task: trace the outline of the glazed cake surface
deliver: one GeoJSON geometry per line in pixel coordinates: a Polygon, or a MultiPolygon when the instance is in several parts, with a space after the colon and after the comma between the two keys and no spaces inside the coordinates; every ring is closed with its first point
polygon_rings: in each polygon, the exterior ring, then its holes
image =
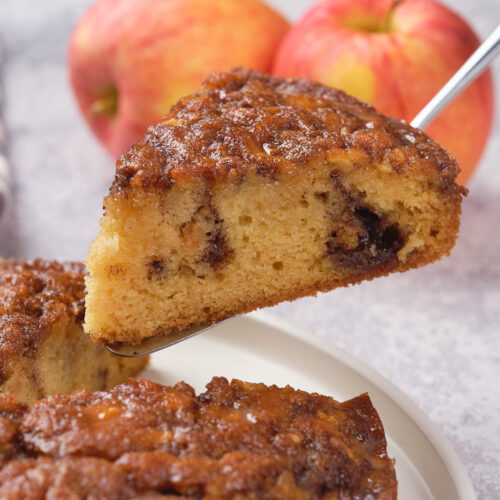
{"type": "Polygon", "coordinates": [[[116,176],[106,200],[100,232],[89,252],[85,328],[97,341],[136,343],[149,336],[219,321],[232,315],[384,275],[424,265],[448,254],[458,233],[461,198],[466,191],[454,182],[459,168],[445,150],[420,131],[405,123],[382,116],[375,109],[339,91],[307,80],[283,79],[241,69],[209,76],[199,92],[178,101],[159,124],[151,127],[143,141],[132,146],[117,162],[116,176]]]}
{"type": "Polygon", "coordinates": [[[363,394],[342,404],[328,397],[292,389],[248,383],[216,377],[207,386],[207,391],[197,396],[192,387],[182,382],[172,387],[162,386],[146,380],[130,381],[107,392],[78,391],[70,395],[50,396],[30,408],[15,403],[11,396],[0,396],[0,497],[14,500],[84,498],[129,499],[135,498],[238,499],[321,499],[392,500],[397,498],[397,484],[393,462],[387,455],[384,428],[367,394],[363,394]]]}
{"type": "Polygon", "coordinates": [[[53,393],[67,393],[79,388],[94,390],[110,388],[136,374],[145,366],[147,360],[124,360],[111,355],[103,346],[92,343],[82,328],[84,313],[84,281],[85,269],[82,263],[62,263],[40,260],[28,261],[0,260],[0,392],[12,392],[18,401],[31,402],[53,393]]]}

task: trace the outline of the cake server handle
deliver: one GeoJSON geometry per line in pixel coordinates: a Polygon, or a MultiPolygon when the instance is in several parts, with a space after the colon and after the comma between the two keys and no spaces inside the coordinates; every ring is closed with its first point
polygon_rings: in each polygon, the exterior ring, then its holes
{"type": "Polygon", "coordinates": [[[412,121],[411,126],[424,130],[448,104],[480,74],[484,71],[487,67],[500,52],[500,24],[495,29],[442,88],[417,115],[412,121]]]}

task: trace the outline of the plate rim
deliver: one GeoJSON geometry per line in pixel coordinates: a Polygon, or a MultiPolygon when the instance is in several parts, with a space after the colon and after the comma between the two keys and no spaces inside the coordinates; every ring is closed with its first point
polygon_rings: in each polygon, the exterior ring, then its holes
{"type": "Polygon", "coordinates": [[[262,323],[280,330],[285,334],[310,345],[332,357],[339,363],[345,365],[373,383],[402,409],[416,424],[428,438],[442,459],[459,492],[460,500],[478,500],[468,473],[449,440],[437,427],[425,413],[400,389],[388,379],[365,362],[337,345],[331,340],[314,334],[306,329],[299,327],[276,315],[260,310],[249,313],[243,317],[262,323]]]}

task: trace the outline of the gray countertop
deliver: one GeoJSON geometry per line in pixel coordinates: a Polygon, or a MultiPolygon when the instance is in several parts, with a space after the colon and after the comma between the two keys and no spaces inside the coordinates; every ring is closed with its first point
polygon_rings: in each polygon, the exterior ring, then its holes
{"type": "MultiPolygon", "coordinates": [[[[496,125],[481,167],[469,186],[470,194],[464,202],[461,233],[456,247],[449,258],[421,269],[277,306],[272,312],[331,340],[364,360],[391,380],[420,406],[452,443],[469,473],[480,499],[499,499],[500,495],[500,166],[499,112],[496,125]]],[[[9,219],[0,230],[0,255],[84,260],[90,240],[96,235],[103,197],[113,176],[113,161],[97,143],[79,116],[68,83],[65,61],[68,37],[76,21],[91,0],[1,0],[0,5],[0,35],[5,55],[3,80],[5,95],[5,116],[14,184],[14,206],[9,219]]],[[[500,20],[498,0],[448,0],[451,5],[469,19],[484,38],[500,20]]],[[[295,0],[270,0],[293,20],[312,2],[295,0]]],[[[498,91],[500,61],[496,62],[495,72],[498,91]]]]}

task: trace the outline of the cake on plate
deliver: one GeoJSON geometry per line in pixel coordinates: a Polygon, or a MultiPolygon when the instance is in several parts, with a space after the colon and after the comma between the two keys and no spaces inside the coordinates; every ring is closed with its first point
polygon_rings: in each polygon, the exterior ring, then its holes
{"type": "Polygon", "coordinates": [[[78,391],[70,395],[49,396],[29,409],[15,402],[11,396],[0,396],[0,497],[12,500],[87,498],[99,498],[123,500],[140,498],[191,499],[351,499],[396,500],[397,484],[393,461],[387,456],[384,429],[368,395],[364,394],[342,403],[328,397],[292,389],[213,378],[205,392],[197,396],[193,388],[182,382],[170,388],[146,380],[130,381],[107,392],[78,391]]]}
{"type": "Polygon", "coordinates": [[[247,311],[430,263],[449,253],[457,236],[463,189],[454,182],[459,170],[453,158],[429,137],[401,121],[385,117],[371,107],[340,91],[307,80],[278,78],[243,69],[208,76],[199,92],[179,100],[159,124],[151,127],[143,141],[132,146],[117,162],[115,179],[106,198],[100,232],[89,250],[85,328],[97,342],[137,344],[145,337],[166,334],[189,327],[208,325],[247,311]]]}
{"type": "Polygon", "coordinates": [[[147,363],[147,359],[126,359],[117,357],[108,352],[103,345],[93,343],[83,331],[82,326],[84,311],[84,265],[79,263],[59,263],[40,260],[26,261],[0,260],[0,392],[10,392],[16,396],[17,401],[29,403],[53,393],[68,393],[80,388],[93,390],[108,389],[139,373],[147,363]]]}

